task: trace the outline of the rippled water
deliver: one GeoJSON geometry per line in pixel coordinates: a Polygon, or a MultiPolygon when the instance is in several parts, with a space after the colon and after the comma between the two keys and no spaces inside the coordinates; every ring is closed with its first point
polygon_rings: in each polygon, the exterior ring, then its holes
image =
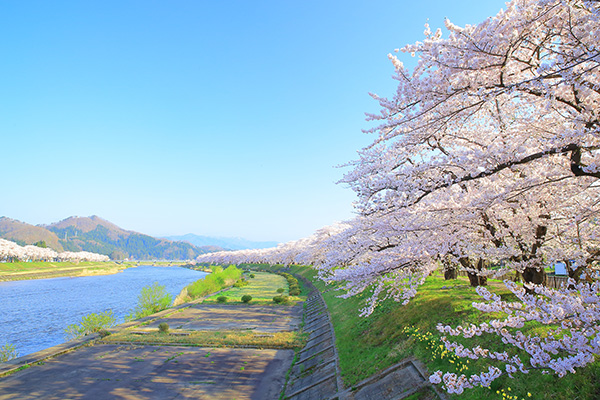
{"type": "Polygon", "coordinates": [[[0,282],[0,346],[9,343],[15,345],[20,357],[67,341],[64,331],[68,325],[79,322],[84,315],[112,310],[117,319],[117,323],[123,322],[125,316],[136,306],[138,296],[142,288],[156,282],[165,286],[167,291],[175,298],[182,288],[188,284],[204,277],[206,273],[179,267],[161,267],[142,266],[133,268],[129,268],[118,274],[102,276],[45,279],[9,282],[0,282]]]}

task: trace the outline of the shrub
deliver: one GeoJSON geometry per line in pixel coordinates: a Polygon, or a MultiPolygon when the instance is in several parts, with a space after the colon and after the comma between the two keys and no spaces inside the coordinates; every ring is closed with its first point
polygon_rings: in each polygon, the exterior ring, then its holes
{"type": "Polygon", "coordinates": [[[100,329],[98,332],[101,338],[104,338],[110,335],[111,335],[111,331],[110,333],[107,329],[100,329]]]}
{"type": "Polygon", "coordinates": [[[278,288],[277,291],[277,293],[282,293],[286,290],[283,288],[278,288]]]}
{"type": "Polygon", "coordinates": [[[241,277],[242,271],[232,265],[224,270],[220,267],[216,266],[211,267],[212,273],[201,279],[187,286],[188,294],[192,300],[218,291],[222,289],[226,286],[231,285],[241,277]]]}
{"type": "Polygon", "coordinates": [[[250,274],[249,277],[251,278],[255,278],[255,274],[250,274]]]}
{"type": "Polygon", "coordinates": [[[278,304],[285,304],[289,302],[289,296],[286,296],[281,295],[273,297],[273,301],[278,304]]]}
{"type": "Polygon", "coordinates": [[[301,292],[300,289],[290,289],[289,294],[292,296],[296,296],[300,295],[301,292]]]}
{"type": "Polygon", "coordinates": [[[0,363],[5,362],[18,357],[18,353],[16,350],[14,345],[10,344],[6,344],[0,347],[0,363]]]}
{"type": "Polygon", "coordinates": [[[138,303],[134,310],[125,318],[128,320],[139,319],[166,309],[172,304],[172,296],[166,292],[165,286],[159,284],[156,282],[151,285],[143,288],[142,289],[138,298],[138,303]]]}
{"type": "Polygon", "coordinates": [[[116,319],[113,315],[112,310],[109,310],[103,313],[93,313],[83,316],[80,323],[68,325],[65,331],[69,338],[75,338],[84,336],[93,333],[99,332],[115,325],[116,323],[116,319]]]}
{"type": "Polygon", "coordinates": [[[159,332],[163,334],[167,334],[169,331],[169,327],[168,323],[164,322],[163,322],[159,324],[158,327],[159,332]]]}
{"type": "Polygon", "coordinates": [[[228,299],[226,296],[220,296],[217,298],[217,302],[220,303],[226,303],[228,299]]]}
{"type": "Polygon", "coordinates": [[[243,287],[248,285],[248,283],[243,277],[235,282],[233,286],[237,288],[243,287]]]}
{"type": "Polygon", "coordinates": [[[244,295],[241,297],[241,301],[245,303],[249,303],[252,299],[252,296],[248,295],[244,295]]]}

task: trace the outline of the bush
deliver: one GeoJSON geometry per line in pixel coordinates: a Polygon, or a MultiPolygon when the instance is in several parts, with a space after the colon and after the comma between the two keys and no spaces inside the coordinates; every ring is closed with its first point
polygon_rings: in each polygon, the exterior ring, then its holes
{"type": "Polygon", "coordinates": [[[220,303],[226,303],[228,299],[226,296],[220,296],[217,298],[217,302],[220,303]]]}
{"type": "Polygon", "coordinates": [[[111,331],[110,333],[107,329],[100,329],[98,332],[101,338],[104,338],[110,335],[111,335],[111,331]]]}
{"type": "Polygon", "coordinates": [[[250,274],[249,277],[251,278],[255,278],[255,274],[250,274]]]}
{"type": "Polygon", "coordinates": [[[116,323],[116,319],[113,315],[112,310],[109,310],[103,313],[93,313],[83,316],[81,320],[78,324],[74,324],[68,325],[65,331],[69,338],[75,338],[102,331],[115,325],[116,323]]]}
{"type": "Polygon", "coordinates": [[[286,296],[281,295],[273,297],[273,301],[278,304],[285,304],[289,302],[289,296],[286,296]]]}
{"type": "Polygon", "coordinates": [[[163,334],[167,334],[169,331],[169,327],[168,323],[164,322],[163,322],[159,324],[158,327],[159,332],[163,334]]]}
{"type": "Polygon", "coordinates": [[[243,277],[235,282],[233,286],[237,288],[240,288],[248,285],[248,283],[243,277]]]}
{"type": "Polygon", "coordinates": [[[283,272],[278,275],[284,276],[283,277],[287,280],[289,287],[289,295],[293,296],[297,296],[301,294],[300,283],[299,285],[298,279],[297,279],[292,275],[288,273],[283,272]]]}
{"type": "Polygon", "coordinates": [[[0,347],[0,363],[5,362],[18,357],[18,353],[16,350],[14,345],[10,344],[6,344],[0,347]]]}
{"type": "Polygon", "coordinates": [[[237,269],[233,264],[224,270],[218,266],[211,267],[212,273],[201,279],[187,286],[188,294],[192,300],[218,291],[225,287],[233,284],[241,277],[242,271],[237,269]]]}
{"type": "Polygon", "coordinates": [[[278,288],[277,291],[277,293],[282,293],[286,290],[283,288],[278,288]]]}
{"type": "Polygon", "coordinates": [[[156,282],[151,285],[143,288],[142,289],[138,298],[138,303],[134,310],[125,318],[128,320],[139,319],[163,310],[169,308],[172,302],[172,296],[166,292],[165,286],[159,284],[156,282]]]}
{"type": "Polygon", "coordinates": [[[241,301],[245,303],[249,303],[252,299],[252,296],[248,295],[244,295],[241,297],[241,301]]]}

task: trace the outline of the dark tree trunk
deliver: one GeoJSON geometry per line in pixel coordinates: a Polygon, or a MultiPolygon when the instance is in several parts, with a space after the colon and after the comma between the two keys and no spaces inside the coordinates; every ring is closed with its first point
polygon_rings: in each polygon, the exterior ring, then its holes
{"type": "MultiPolygon", "coordinates": [[[[534,267],[527,267],[522,273],[524,283],[535,284],[540,284],[546,287],[547,279],[546,271],[542,268],[538,269],[534,267]]],[[[532,294],[535,292],[531,289],[525,287],[527,293],[532,294]]]]}
{"type": "MultiPolygon", "coordinates": [[[[487,277],[478,275],[477,273],[468,272],[468,276],[470,283],[472,287],[483,286],[487,286],[487,277]]],[[[460,258],[459,260],[462,266],[466,268],[475,269],[468,258],[460,258]]],[[[484,260],[480,258],[477,264],[476,270],[482,271],[484,266],[484,260]]]]}
{"type": "Polygon", "coordinates": [[[458,274],[458,270],[455,268],[447,268],[446,270],[445,268],[444,274],[445,280],[448,280],[457,279],[458,274]]]}
{"type": "Polygon", "coordinates": [[[458,270],[457,265],[449,261],[445,260],[443,261],[444,269],[444,274],[445,280],[448,280],[457,279],[458,275],[458,270]]]}
{"type": "Polygon", "coordinates": [[[586,269],[586,265],[582,265],[577,267],[576,268],[570,260],[566,260],[568,261],[565,261],[567,271],[569,278],[570,278],[574,279],[576,283],[579,283],[581,279],[582,274],[586,269]]]}

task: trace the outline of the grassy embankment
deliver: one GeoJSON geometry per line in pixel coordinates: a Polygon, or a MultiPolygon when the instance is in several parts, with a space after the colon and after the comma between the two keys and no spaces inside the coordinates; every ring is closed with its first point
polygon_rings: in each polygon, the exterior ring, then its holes
{"type": "Polygon", "coordinates": [[[39,261],[35,262],[12,262],[0,263],[0,281],[39,279],[70,276],[68,277],[100,275],[105,275],[117,273],[128,267],[128,266],[111,262],[46,262],[39,261]]]}
{"type": "Polygon", "coordinates": [[[241,278],[242,274],[241,270],[232,265],[224,269],[219,266],[211,267],[211,273],[202,279],[200,279],[185,287],[178,296],[176,300],[175,305],[197,299],[219,291],[227,287],[232,285],[241,278]]]}
{"type": "MultiPolygon", "coordinates": [[[[221,347],[255,347],[293,349],[300,350],[305,344],[305,336],[300,332],[274,332],[267,335],[258,335],[250,330],[194,331],[190,331],[175,329],[170,331],[170,335],[158,332],[156,328],[144,328],[154,321],[150,320],[139,326],[124,329],[102,339],[107,342],[117,342],[161,344],[182,344],[198,346],[221,347]]],[[[248,304],[254,304],[280,306],[289,306],[300,300],[304,300],[306,296],[290,296],[290,301],[286,304],[275,304],[272,298],[278,295],[277,289],[284,288],[284,295],[289,294],[289,287],[286,279],[279,275],[263,272],[254,272],[254,278],[250,278],[249,274],[245,274],[247,285],[239,288],[233,287],[204,299],[203,303],[217,303],[217,298],[225,295],[228,299],[227,304],[244,304],[241,300],[242,296],[249,295],[253,298],[248,304]]],[[[232,266],[224,270],[217,266],[212,274],[188,286],[188,294],[193,299],[211,294],[233,284],[242,278],[242,271],[232,266]]],[[[167,316],[174,316],[186,310],[180,308],[167,316]]],[[[232,311],[232,319],[235,319],[235,311],[232,311]]]]}
{"type": "Polygon", "coordinates": [[[275,274],[263,272],[253,272],[254,278],[250,278],[250,274],[245,274],[245,279],[248,285],[240,287],[233,287],[224,292],[210,296],[203,301],[206,303],[212,303],[217,302],[218,297],[224,296],[227,297],[227,303],[232,303],[237,304],[242,303],[241,298],[246,295],[252,296],[252,300],[248,304],[275,305],[273,298],[280,295],[289,297],[289,304],[294,304],[299,301],[303,301],[305,297],[289,295],[289,286],[287,280],[282,276],[275,274]],[[278,292],[277,289],[283,289],[283,292],[278,292]]]}
{"type": "MultiPolygon", "coordinates": [[[[438,323],[454,326],[471,323],[476,324],[489,320],[491,316],[472,308],[471,303],[481,301],[474,288],[470,287],[466,278],[447,281],[438,273],[429,277],[416,296],[408,305],[404,306],[391,300],[386,300],[368,317],[359,317],[359,310],[370,295],[366,293],[347,299],[337,298],[343,292],[332,289],[321,281],[314,279],[315,271],[307,267],[293,266],[291,272],[311,279],[323,295],[331,315],[335,331],[342,375],[345,385],[351,387],[366,378],[395,364],[408,357],[415,357],[424,363],[430,372],[438,370],[468,374],[487,370],[486,362],[460,359],[446,351],[439,340],[440,334],[435,328],[438,323]]],[[[600,398],[600,361],[563,378],[533,370],[528,374],[517,373],[514,379],[504,376],[495,381],[491,388],[477,388],[451,398],[469,400],[490,399],[544,399],[563,400],[600,398]]],[[[464,345],[477,343],[490,349],[512,351],[512,346],[506,346],[494,335],[471,340],[463,340],[464,345]]],[[[489,289],[506,300],[515,299],[500,281],[489,280],[489,289]]],[[[528,325],[526,333],[544,335],[545,327],[533,323],[528,325]]],[[[411,400],[431,398],[432,393],[427,390],[415,395],[411,400]]],[[[282,267],[272,267],[276,271],[282,267]]],[[[262,264],[259,268],[268,268],[262,264]]]]}

